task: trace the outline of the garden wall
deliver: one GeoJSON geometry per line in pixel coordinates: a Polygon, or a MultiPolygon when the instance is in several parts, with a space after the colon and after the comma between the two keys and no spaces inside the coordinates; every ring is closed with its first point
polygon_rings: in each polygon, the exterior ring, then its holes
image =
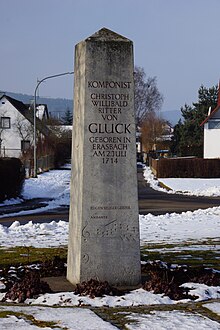
{"type": "Polygon", "coordinates": [[[152,170],[155,176],[159,178],[189,178],[220,178],[220,159],[214,159],[192,158],[167,158],[155,159],[151,158],[149,163],[152,170]]]}

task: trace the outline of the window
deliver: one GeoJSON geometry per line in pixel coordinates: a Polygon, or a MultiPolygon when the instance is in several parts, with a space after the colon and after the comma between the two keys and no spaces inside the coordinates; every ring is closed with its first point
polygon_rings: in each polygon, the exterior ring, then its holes
{"type": "Polygon", "coordinates": [[[10,129],[11,125],[10,121],[10,117],[1,117],[0,126],[2,128],[6,129],[10,129]]]}
{"type": "Polygon", "coordinates": [[[30,147],[30,141],[28,140],[22,140],[21,143],[21,151],[27,151],[30,147]]]}
{"type": "Polygon", "coordinates": [[[220,120],[209,120],[208,123],[208,128],[211,129],[220,129],[220,120]]]}

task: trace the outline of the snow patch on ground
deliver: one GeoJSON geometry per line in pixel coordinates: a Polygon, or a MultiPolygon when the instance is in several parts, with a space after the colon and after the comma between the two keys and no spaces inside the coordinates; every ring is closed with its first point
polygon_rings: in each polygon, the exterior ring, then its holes
{"type": "Polygon", "coordinates": [[[220,297],[220,286],[215,286],[217,287],[212,286],[208,286],[204,284],[194,283],[185,283],[180,286],[181,287],[182,287],[190,289],[189,294],[196,297],[195,302],[211,299],[219,299],[220,297]]]}
{"type": "Polygon", "coordinates": [[[69,194],[70,187],[69,187],[71,172],[70,170],[54,170],[47,172],[40,175],[36,178],[30,178],[25,180],[25,184],[23,190],[22,196],[26,199],[37,198],[41,197],[42,198],[56,198],[56,199],[69,194]]]}
{"type": "MultiPolygon", "coordinates": [[[[25,303],[34,305],[59,306],[67,307],[72,306],[83,306],[100,307],[104,306],[111,307],[126,307],[146,305],[165,304],[170,304],[170,305],[182,303],[191,302],[191,299],[177,300],[179,301],[173,300],[163,294],[155,294],[152,292],[146,291],[141,288],[132,291],[128,293],[121,296],[108,296],[91,298],[87,296],[81,296],[77,295],[72,292],[66,292],[50,294],[46,294],[42,295],[35,299],[27,299],[25,303]]],[[[210,299],[215,299],[220,298],[220,287],[213,287],[201,284],[193,283],[186,283],[181,286],[191,290],[189,292],[191,296],[196,296],[196,302],[202,301],[210,299]]]]}
{"type": "Polygon", "coordinates": [[[150,185],[153,189],[171,194],[175,194],[180,193],[188,195],[199,196],[204,196],[211,197],[220,196],[220,178],[211,179],[189,178],[156,178],[153,174],[149,167],[146,167],[144,171],[144,178],[150,185]],[[162,183],[172,190],[168,190],[159,186],[160,181],[162,183]]]}
{"type": "MultiPolygon", "coordinates": [[[[55,325],[55,329],[64,329],[85,330],[98,330],[102,329],[109,330],[113,330],[117,329],[116,327],[98,317],[94,312],[88,309],[77,308],[56,308],[34,307],[0,306],[0,311],[11,311],[15,313],[20,313],[28,315],[32,315],[36,321],[53,322],[53,330],[55,325]]],[[[9,316],[0,319],[0,329],[18,329],[33,330],[42,329],[40,325],[38,326],[30,323],[33,322],[27,320],[23,314],[18,317],[13,315],[7,315],[9,316]]],[[[52,330],[52,327],[42,327],[46,330],[52,330]]]]}
{"type": "Polygon", "coordinates": [[[168,243],[185,242],[183,241],[198,240],[212,238],[220,238],[220,207],[209,208],[209,209],[184,212],[180,214],[174,213],[156,216],[151,214],[139,216],[140,226],[140,235],[142,244],[147,243],[156,243],[158,244],[164,242],[168,243]]]}
{"type": "Polygon", "coordinates": [[[206,308],[207,308],[213,312],[214,313],[215,313],[220,316],[220,302],[214,302],[210,303],[207,303],[202,306],[206,308]]]}
{"type": "Polygon", "coordinates": [[[211,197],[220,196],[220,179],[216,178],[214,179],[210,179],[188,178],[159,178],[158,180],[167,186],[171,188],[174,193],[181,192],[188,195],[200,196],[204,196],[211,197]]]}
{"type": "Polygon", "coordinates": [[[60,220],[59,222],[54,221],[47,223],[35,223],[35,224],[31,221],[24,225],[20,225],[18,221],[13,222],[13,223],[8,229],[6,226],[0,225],[0,246],[5,247],[24,246],[26,247],[31,246],[40,248],[66,246],[68,241],[68,223],[60,220]]]}
{"type": "MultiPolygon", "coordinates": [[[[187,242],[194,241],[194,242],[204,239],[214,239],[220,237],[220,207],[215,207],[204,210],[190,211],[179,214],[174,213],[157,216],[151,214],[139,216],[141,245],[145,245],[147,243],[177,243],[187,241],[187,242]]],[[[4,247],[19,246],[52,247],[67,245],[68,239],[68,223],[64,221],[53,221],[49,223],[34,223],[31,221],[24,225],[20,225],[19,221],[15,221],[9,228],[0,224],[0,246],[4,247]]]]}
{"type": "MultiPolygon", "coordinates": [[[[46,206],[38,208],[34,210],[29,210],[6,214],[1,215],[0,218],[10,217],[19,215],[26,215],[43,212],[61,207],[62,206],[69,206],[70,200],[70,183],[71,171],[66,169],[62,170],[52,170],[48,172],[44,173],[40,175],[36,178],[30,178],[25,180],[22,196],[25,200],[36,198],[40,198],[53,199],[50,201],[48,201],[46,206]]],[[[2,205],[9,205],[21,203],[22,199],[13,200],[5,201],[2,205]]]]}
{"type": "Polygon", "coordinates": [[[119,307],[138,306],[142,305],[167,304],[172,304],[176,303],[168,297],[161,294],[156,294],[146,291],[143,289],[138,289],[130,292],[122,296],[108,296],[91,298],[87,296],[81,296],[77,295],[72,292],[66,292],[51,294],[46,294],[42,295],[35,299],[28,299],[25,303],[37,305],[57,306],[85,306],[100,307],[104,306],[111,307],[119,307]]]}
{"type": "Polygon", "coordinates": [[[14,205],[19,204],[23,202],[23,199],[19,198],[13,198],[8,200],[6,200],[1,203],[0,204],[0,208],[1,206],[14,205]]]}
{"type": "Polygon", "coordinates": [[[211,320],[201,315],[191,313],[176,311],[152,311],[147,314],[141,314],[133,313],[125,317],[131,321],[135,321],[135,323],[126,324],[127,329],[132,330],[150,329],[155,330],[175,330],[198,329],[199,324],[199,329],[206,330],[215,330],[220,329],[219,323],[211,320]]]}

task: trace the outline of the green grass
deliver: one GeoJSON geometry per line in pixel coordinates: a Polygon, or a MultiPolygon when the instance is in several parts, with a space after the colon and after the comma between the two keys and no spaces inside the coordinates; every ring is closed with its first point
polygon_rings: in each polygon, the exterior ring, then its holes
{"type": "Polygon", "coordinates": [[[171,191],[173,189],[171,188],[170,187],[166,185],[162,182],[159,181],[158,183],[159,187],[166,189],[167,191],[171,191]]]}
{"type": "Polygon", "coordinates": [[[24,247],[16,247],[12,248],[0,248],[0,267],[4,267],[13,265],[14,266],[19,265],[23,265],[31,263],[43,262],[48,260],[52,260],[55,256],[60,256],[58,257],[63,258],[67,257],[67,248],[44,248],[24,247]]]}
{"type": "MultiPolygon", "coordinates": [[[[35,319],[34,316],[27,314],[19,312],[9,311],[0,311],[0,318],[6,318],[11,315],[15,316],[19,319],[23,319],[27,321],[28,323],[39,327],[40,328],[46,328],[48,327],[53,329],[54,328],[58,329],[58,326],[56,322],[50,321],[43,321],[35,319]]],[[[65,328],[61,328],[64,330],[67,330],[66,326],[65,328]]],[[[61,330],[60,324],[59,327],[61,330]]]]}
{"type": "Polygon", "coordinates": [[[192,267],[200,266],[211,267],[220,270],[220,253],[219,249],[213,250],[207,248],[209,246],[214,245],[220,245],[219,241],[209,239],[211,240],[192,242],[187,242],[183,244],[149,244],[141,247],[141,259],[145,261],[149,261],[160,260],[169,263],[181,264],[188,265],[192,267]],[[201,246],[201,249],[194,250],[192,246],[197,246],[201,246]],[[181,248],[181,251],[176,251],[176,248],[181,248]],[[202,246],[207,247],[204,249],[202,249],[202,246]],[[168,250],[162,250],[164,249],[170,249],[168,250]]]}
{"type": "MultiPolygon", "coordinates": [[[[177,311],[195,314],[199,314],[209,318],[215,321],[220,322],[220,316],[216,314],[205,308],[205,301],[197,303],[193,302],[183,304],[167,305],[150,305],[146,306],[128,307],[108,308],[102,307],[104,308],[97,308],[93,310],[96,314],[106,321],[111,323],[116,326],[120,329],[127,330],[126,324],[136,323],[135,321],[125,318],[132,313],[141,314],[148,314],[154,311],[172,311],[176,310],[177,311]]],[[[210,299],[209,304],[211,301],[215,301],[210,299]]]]}
{"type": "MultiPolygon", "coordinates": [[[[145,261],[150,261],[159,260],[170,263],[186,264],[192,266],[197,266],[202,265],[220,270],[220,250],[203,250],[202,248],[199,250],[194,250],[192,246],[199,245],[203,245],[206,247],[216,244],[220,245],[220,241],[206,240],[207,241],[189,242],[182,244],[148,244],[142,247],[141,248],[141,259],[145,261]],[[176,247],[180,247],[182,251],[174,251],[176,247]],[[161,250],[163,249],[170,249],[168,250],[161,250]]],[[[23,247],[15,247],[13,248],[0,248],[0,267],[22,265],[32,263],[43,262],[48,260],[52,260],[55,256],[59,256],[61,258],[67,258],[67,247],[53,248],[45,248],[23,247]]]]}
{"type": "MultiPolygon", "coordinates": [[[[165,262],[183,264],[195,267],[203,265],[220,270],[220,258],[220,252],[208,250],[206,251],[201,249],[196,251],[189,248],[198,245],[207,247],[215,244],[220,245],[219,241],[210,239],[210,240],[188,242],[177,244],[167,244],[163,243],[159,244],[148,244],[141,248],[141,259],[148,261],[160,260],[165,262]],[[181,247],[181,251],[177,252],[171,251],[178,247],[181,247]],[[168,251],[160,251],[165,248],[170,250],[168,251]]],[[[155,305],[132,307],[128,307],[108,308],[104,307],[100,308],[89,308],[92,310],[103,319],[115,325],[120,329],[127,329],[126,324],[135,322],[127,319],[126,316],[132,313],[146,314],[156,310],[161,311],[169,311],[176,310],[193,313],[198,313],[216,321],[220,323],[220,316],[205,308],[205,302],[201,302],[197,303],[194,302],[186,304],[164,305],[155,305]]],[[[67,258],[67,248],[44,248],[22,247],[17,247],[13,248],[0,248],[0,267],[15,265],[24,265],[29,263],[42,262],[53,259],[56,255],[62,258],[67,258]]],[[[18,312],[8,311],[0,311],[0,318],[4,318],[10,315],[15,315],[16,317],[25,319],[29,323],[37,326],[43,329],[44,327],[56,328],[57,324],[54,322],[38,321],[33,316],[18,312]]]]}

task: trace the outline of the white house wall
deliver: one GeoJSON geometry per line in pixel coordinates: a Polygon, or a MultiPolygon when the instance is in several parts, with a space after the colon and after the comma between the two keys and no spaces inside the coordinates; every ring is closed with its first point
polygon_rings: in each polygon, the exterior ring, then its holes
{"type": "Polygon", "coordinates": [[[220,145],[219,141],[220,137],[220,129],[208,129],[208,121],[204,126],[204,158],[220,158],[220,145]]]}
{"type": "Polygon", "coordinates": [[[1,147],[1,151],[2,155],[9,157],[20,157],[21,153],[21,142],[22,138],[18,131],[17,126],[18,119],[24,120],[25,124],[30,125],[29,121],[23,116],[20,113],[7,99],[3,97],[0,101],[0,117],[10,117],[11,124],[11,128],[7,129],[1,129],[0,127],[0,137],[2,140],[1,147]]]}

